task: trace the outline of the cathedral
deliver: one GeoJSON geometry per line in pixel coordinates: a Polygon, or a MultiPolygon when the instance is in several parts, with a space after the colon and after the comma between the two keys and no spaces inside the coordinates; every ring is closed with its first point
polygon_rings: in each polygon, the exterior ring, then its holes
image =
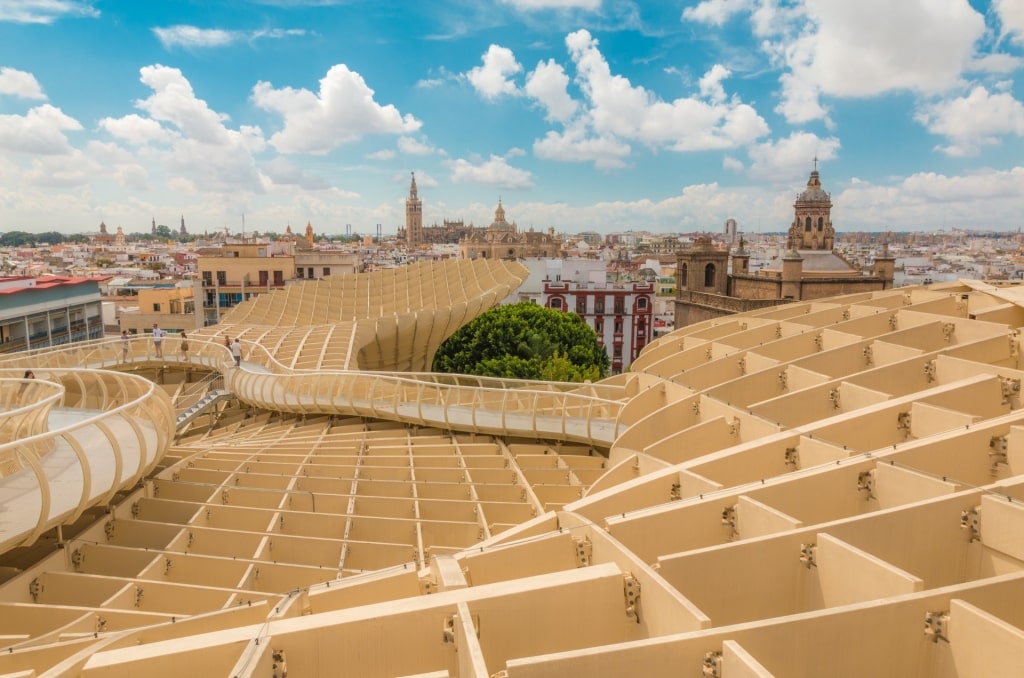
{"type": "Polygon", "coordinates": [[[822,187],[816,165],[804,191],[799,194],[794,204],[794,218],[788,231],[786,254],[753,273],[749,268],[750,257],[741,238],[737,251],[733,252],[715,247],[710,238],[698,238],[692,247],[680,251],[678,256],[675,324],[680,327],[712,318],[784,304],[858,292],[885,290],[893,287],[895,260],[885,246],[869,271],[862,271],[833,250],[836,237],[831,218],[832,198],[822,187]]]}

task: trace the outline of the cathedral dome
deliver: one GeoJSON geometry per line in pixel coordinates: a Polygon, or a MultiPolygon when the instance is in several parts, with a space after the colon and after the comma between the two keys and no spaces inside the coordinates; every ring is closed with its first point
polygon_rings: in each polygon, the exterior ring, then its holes
{"type": "Polygon", "coordinates": [[[806,188],[797,198],[797,202],[805,203],[808,202],[815,202],[830,203],[830,195],[821,188],[819,172],[815,169],[811,174],[806,188]]]}

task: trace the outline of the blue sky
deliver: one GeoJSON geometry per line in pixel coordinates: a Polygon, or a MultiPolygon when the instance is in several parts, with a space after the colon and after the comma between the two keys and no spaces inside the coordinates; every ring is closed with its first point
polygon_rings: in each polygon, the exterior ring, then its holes
{"type": "Polygon", "coordinates": [[[1024,0],[495,0],[487,3],[464,0],[165,0],[0,0],[0,230],[95,232],[100,222],[132,232],[147,231],[152,220],[175,227],[183,214],[190,231],[241,230],[279,231],[311,222],[318,233],[394,232],[404,221],[404,199],[414,170],[427,224],[448,218],[489,225],[499,198],[519,228],[659,232],[719,231],[731,217],[747,232],[784,230],[817,156],[824,187],[832,193],[836,230],[1017,229],[1024,225],[1024,90],[1019,81],[1024,62],[1024,0]]]}

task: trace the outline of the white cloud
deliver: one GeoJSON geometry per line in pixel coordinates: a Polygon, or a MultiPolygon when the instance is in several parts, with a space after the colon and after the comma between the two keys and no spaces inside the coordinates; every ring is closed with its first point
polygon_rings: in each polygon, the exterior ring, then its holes
{"type": "Polygon", "coordinates": [[[1024,105],[1009,92],[991,93],[983,86],[978,85],[966,96],[940,102],[927,107],[917,114],[918,121],[925,125],[929,132],[946,137],[952,143],[939,149],[952,157],[976,154],[980,147],[998,143],[999,137],[1005,135],[1024,136],[1024,105]]]}
{"type": "Polygon", "coordinates": [[[992,4],[992,8],[998,16],[1002,25],[1003,35],[1009,35],[1013,41],[1019,44],[1024,44],[1024,4],[1019,0],[993,0],[992,4]]]}
{"type": "Polygon", "coordinates": [[[723,68],[712,68],[702,79],[713,100],[707,101],[692,97],[664,102],[642,87],[633,85],[623,76],[613,75],[607,62],[597,48],[597,41],[585,30],[579,30],[567,36],[566,43],[572,59],[577,67],[577,80],[590,105],[588,115],[597,135],[611,134],[626,140],[635,140],[652,147],[664,146],[679,151],[690,151],[733,148],[752,142],[769,131],[767,124],[751,107],[734,98],[726,101],[720,82],[728,72],[723,68]]]}
{"type": "Polygon", "coordinates": [[[723,86],[722,81],[731,75],[731,71],[720,64],[715,64],[711,69],[700,78],[699,83],[700,94],[712,102],[719,104],[725,101],[727,97],[723,86]]]}
{"type": "Polygon", "coordinates": [[[5,22],[35,24],[51,24],[64,17],[79,17],[96,18],[100,16],[100,12],[93,7],[94,2],[87,0],[0,0],[0,22],[5,22]]]}
{"type": "Polygon", "coordinates": [[[43,155],[63,155],[71,153],[72,149],[65,132],[82,130],[82,126],[79,122],[63,113],[60,109],[48,104],[43,104],[28,111],[26,115],[0,115],[0,148],[13,152],[43,155]]]}
{"type": "Polygon", "coordinates": [[[151,29],[166,50],[177,47],[189,49],[222,47],[242,41],[253,41],[263,39],[282,39],[290,37],[300,37],[306,35],[307,31],[300,29],[261,29],[249,32],[221,29],[205,29],[189,25],[175,25],[168,27],[158,27],[151,29]]]}
{"type": "Polygon", "coordinates": [[[528,189],[533,187],[533,179],[530,172],[510,166],[504,157],[492,155],[489,159],[475,164],[462,158],[449,162],[452,171],[451,180],[455,183],[473,183],[500,188],[517,189],[528,189]]]}
{"type": "Polygon", "coordinates": [[[389,160],[395,158],[397,154],[393,149],[382,149],[365,155],[366,158],[374,160],[389,160]]]}
{"type": "Polygon", "coordinates": [[[568,9],[581,9],[591,11],[595,11],[601,8],[602,0],[501,0],[505,4],[510,5],[521,11],[527,11],[551,9],[561,10],[568,9]]]}
{"type": "Polygon", "coordinates": [[[293,185],[306,190],[323,190],[329,188],[329,185],[322,177],[303,171],[288,159],[282,156],[278,156],[261,165],[261,172],[275,184],[280,185],[293,185]]]}
{"type": "Polygon", "coordinates": [[[792,183],[799,177],[808,174],[814,158],[822,162],[836,158],[840,145],[839,140],[833,137],[823,139],[814,134],[805,132],[794,132],[785,138],[752,146],[747,152],[751,161],[749,175],[756,180],[792,183]]]}
{"type": "Polygon", "coordinates": [[[363,78],[342,63],[332,67],[321,81],[319,93],[293,88],[274,89],[270,83],[260,82],[253,87],[252,100],[258,107],[281,114],[284,119],[283,129],[272,136],[269,142],[281,153],[324,154],[341,145],[371,134],[385,134],[404,135],[420,130],[421,123],[410,115],[403,116],[394,105],[381,106],[374,99],[374,91],[368,87],[363,78]]]}
{"type": "Polygon", "coordinates": [[[613,169],[625,167],[624,158],[629,156],[631,149],[629,145],[611,136],[601,137],[587,135],[586,128],[582,125],[574,125],[561,132],[549,131],[544,138],[534,142],[533,151],[538,158],[568,162],[593,162],[598,169],[613,169]]]}
{"type": "Polygon", "coordinates": [[[540,103],[547,112],[546,119],[564,122],[571,118],[577,111],[579,106],[577,102],[572,99],[567,90],[569,79],[561,65],[556,63],[553,58],[545,62],[539,62],[534,70],[528,75],[524,89],[526,93],[540,103]]]}
{"type": "Polygon", "coordinates": [[[516,95],[518,91],[517,86],[509,77],[522,71],[523,67],[516,60],[512,51],[507,48],[492,43],[482,57],[483,64],[472,69],[466,74],[467,78],[480,95],[489,100],[493,100],[502,95],[516,95]]]}
{"type": "Polygon", "coordinates": [[[130,114],[121,118],[105,118],[100,120],[99,126],[117,138],[132,144],[142,145],[152,143],[171,143],[174,135],[155,120],[134,114],[130,114]]]}
{"type": "Polygon", "coordinates": [[[718,26],[724,25],[734,14],[750,10],[752,6],[752,0],[704,0],[697,5],[685,8],[682,17],[687,20],[718,26]]]}
{"type": "MultiPolygon", "coordinates": [[[[441,184],[431,175],[421,169],[415,170],[415,176],[418,188],[436,188],[441,184]]],[[[409,182],[409,175],[406,173],[401,173],[393,176],[392,181],[403,186],[408,186],[409,182]]],[[[404,203],[405,199],[404,195],[401,199],[402,207],[404,211],[404,203]]]]}
{"type": "Polygon", "coordinates": [[[236,31],[231,31],[220,29],[202,29],[194,26],[184,25],[177,25],[165,28],[152,28],[153,32],[165,48],[179,47],[194,48],[221,47],[232,43],[243,38],[242,34],[236,31]]]}
{"type": "Polygon", "coordinates": [[[248,126],[231,129],[226,126],[227,116],[210,109],[206,102],[196,96],[190,83],[180,70],[159,65],[140,68],[140,80],[154,92],[147,98],[136,102],[136,107],[146,115],[133,114],[119,118],[103,118],[99,126],[119,140],[138,146],[154,176],[162,176],[169,186],[182,187],[190,192],[235,193],[241,191],[262,192],[266,184],[255,165],[253,153],[263,150],[266,144],[259,128],[248,126]]]}
{"type": "Polygon", "coordinates": [[[399,152],[409,155],[429,155],[434,153],[436,149],[427,143],[408,136],[403,136],[399,138],[397,143],[399,152]]]}
{"type": "Polygon", "coordinates": [[[30,73],[7,67],[0,67],[0,94],[11,95],[24,99],[46,100],[47,98],[35,77],[30,73]]]}

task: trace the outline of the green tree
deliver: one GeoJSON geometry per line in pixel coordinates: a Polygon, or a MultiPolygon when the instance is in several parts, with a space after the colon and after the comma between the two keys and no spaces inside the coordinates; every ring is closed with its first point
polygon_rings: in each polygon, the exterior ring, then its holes
{"type": "Polygon", "coordinates": [[[434,358],[433,369],[438,372],[514,378],[571,381],[598,380],[606,374],[610,361],[607,353],[599,343],[595,332],[578,315],[546,308],[529,302],[495,307],[458,330],[440,346],[434,358]]]}

